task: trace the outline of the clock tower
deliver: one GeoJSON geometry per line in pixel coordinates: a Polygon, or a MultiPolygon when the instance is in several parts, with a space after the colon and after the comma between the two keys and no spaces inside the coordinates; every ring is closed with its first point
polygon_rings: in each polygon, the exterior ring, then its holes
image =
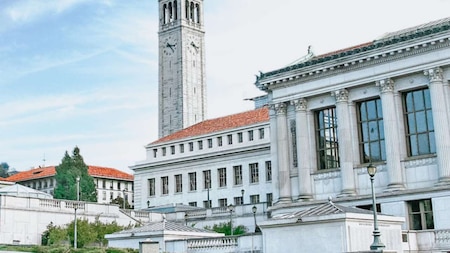
{"type": "Polygon", "coordinates": [[[159,0],[159,119],[159,138],[163,137],[202,121],[206,118],[206,94],[205,71],[204,29],[203,18],[203,0],[159,0]]]}

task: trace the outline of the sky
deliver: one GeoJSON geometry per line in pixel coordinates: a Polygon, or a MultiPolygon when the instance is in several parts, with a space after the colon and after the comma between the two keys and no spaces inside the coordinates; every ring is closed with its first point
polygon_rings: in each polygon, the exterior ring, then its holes
{"type": "MultiPolygon", "coordinates": [[[[145,159],[145,145],[158,139],[158,0],[0,0],[0,162],[6,162],[18,172],[41,166],[58,165],[66,152],[71,153],[75,146],[79,147],[86,164],[109,167],[132,173],[128,167],[145,159]]],[[[207,115],[209,119],[253,109],[253,103],[244,99],[264,94],[254,86],[256,74],[284,67],[305,55],[310,44],[317,55],[371,41],[386,33],[449,17],[450,0],[380,0],[376,1],[358,0],[204,0],[206,56],[207,115]]]]}

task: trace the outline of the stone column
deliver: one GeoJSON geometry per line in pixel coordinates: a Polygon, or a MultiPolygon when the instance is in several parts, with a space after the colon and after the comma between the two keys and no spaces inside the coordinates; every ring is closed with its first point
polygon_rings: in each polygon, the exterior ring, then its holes
{"type": "Polygon", "coordinates": [[[311,150],[309,146],[308,121],[306,112],[307,106],[307,100],[303,98],[292,101],[291,100],[291,104],[295,107],[296,115],[296,130],[297,154],[298,162],[299,190],[299,194],[298,199],[305,200],[313,199],[312,198],[310,161],[311,157],[311,150]]]}
{"type": "Polygon", "coordinates": [[[272,187],[273,199],[273,203],[277,202],[279,198],[279,193],[280,189],[279,182],[278,156],[277,135],[277,125],[276,114],[274,106],[269,106],[270,131],[270,154],[272,166],[272,187]]]}
{"type": "Polygon", "coordinates": [[[279,198],[277,204],[291,203],[292,201],[291,191],[290,176],[289,147],[288,136],[287,113],[287,107],[285,103],[279,103],[274,105],[276,113],[277,133],[277,148],[278,166],[278,170],[279,198]]]}
{"type": "Polygon", "coordinates": [[[404,186],[403,173],[400,161],[401,160],[400,151],[401,149],[400,144],[398,115],[397,114],[394,96],[394,84],[393,80],[388,78],[376,82],[376,86],[380,87],[380,94],[383,113],[383,117],[385,141],[386,159],[388,178],[388,190],[401,190],[405,188],[404,186]]]}
{"type": "Polygon", "coordinates": [[[339,159],[341,174],[342,191],[341,192],[340,197],[351,196],[356,194],[355,185],[354,175],[353,170],[353,158],[351,133],[350,120],[350,115],[348,103],[348,92],[345,88],[332,93],[336,99],[336,107],[337,123],[338,127],[337,130],[339,146],[339,159]]]}
{"type": "Polygon", "coordinates": [[[439,184],[450,184],[450,131],[448,115],[444,94],[443,76],[441,68],[432,68],[434,69],[425,70],[423,73],[429,77],[429,85],[434,125],[437,159],[439,178],[439,184]]]}

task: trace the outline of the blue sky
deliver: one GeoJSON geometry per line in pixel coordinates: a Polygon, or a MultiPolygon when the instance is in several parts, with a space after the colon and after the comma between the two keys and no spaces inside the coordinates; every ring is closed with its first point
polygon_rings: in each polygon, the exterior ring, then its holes
{"type": "MultiPolygon", "coordinates": [[[[41,165],[58,165],[66,150],[71,151],[77,144],[87,164],[112,167],[129,172],[127,167],[145,158],[144,145],[157,139],[158,25],[157,0],[0,0],[0,162],[6,162],[12,167],[20,171],[41,165]]],[[[253,104],[243,100],[261,94],[253,85],[257,71],[268,71],[285,66],[306,54],[308,45],[312,45],[315,53],[320,54],[373,40],[385,33],[417,25],[449,16],[450,0],[430,0],[426,1],[406,0],[389,1],[341,0],[300,1],[296,0],[205,0],[206,58],[208,101],[208,119],[252,109],[253,104]]]]}

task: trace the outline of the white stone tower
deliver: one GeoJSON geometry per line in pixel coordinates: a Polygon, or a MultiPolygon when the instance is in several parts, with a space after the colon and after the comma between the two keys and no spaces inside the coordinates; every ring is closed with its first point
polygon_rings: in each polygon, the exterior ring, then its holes
{"type": "Polygon", "coordinates": [[[159,24],[159,138],[163,137],[182,129],[202,121],[206,118],[206,94],[205,71],[204,29],[203,18],[203,0],[159,0],[159,15],[160,19],[159,24]]]}

